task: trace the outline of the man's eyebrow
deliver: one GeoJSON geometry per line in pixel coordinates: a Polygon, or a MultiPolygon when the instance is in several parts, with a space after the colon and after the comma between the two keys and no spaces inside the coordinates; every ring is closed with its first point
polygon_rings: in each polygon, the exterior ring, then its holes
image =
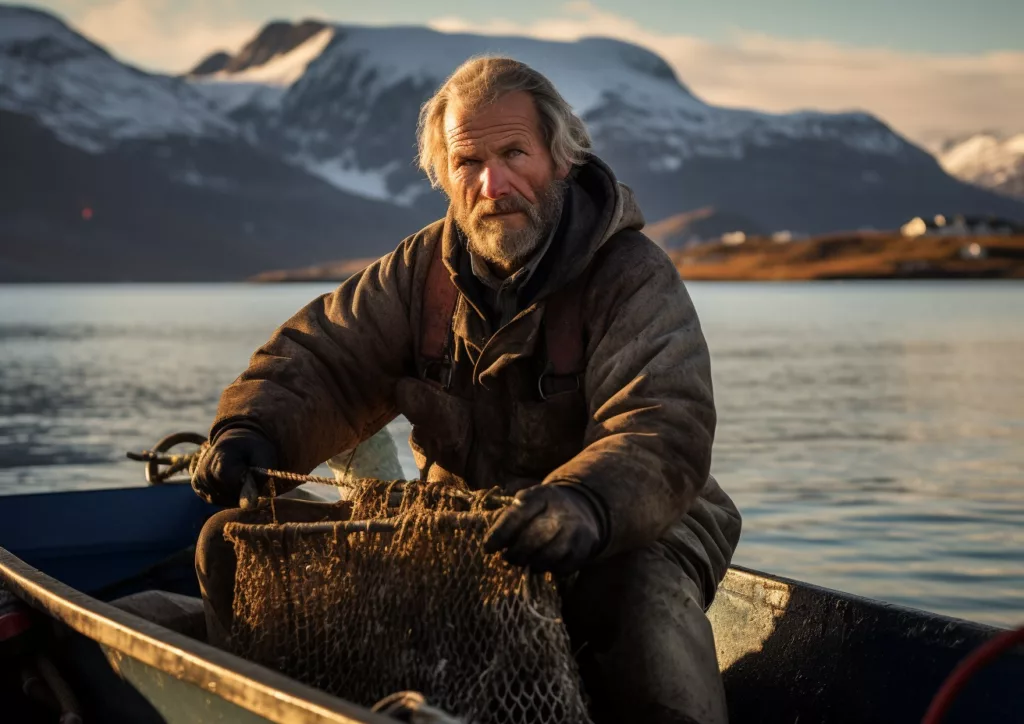
{"type": "Polygon", "coordinates": [[[513,147],[520,147],[527,144],[523,144],[523,138],[516,134],[517,135],[498,145],[497,149],[500,153],[506,151],[513,147]]]}
{"type": "MultiPolygon", "coordinates": [[[[449,154],[458,158],[474,157],[480,150],[473,141],[450,139],[447,145],[449,154]]],[[[528,134],[513,131],[503,140],[494,146],[496,153],[504,153],[513,148],[521,148],[530,145],[530,138],[528,134]]]]}

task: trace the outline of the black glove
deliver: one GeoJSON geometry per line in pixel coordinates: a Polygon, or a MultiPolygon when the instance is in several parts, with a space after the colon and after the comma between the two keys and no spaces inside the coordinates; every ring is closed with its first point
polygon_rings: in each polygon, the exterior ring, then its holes
{"type": "MultiPolygon", "coordinates": [[[[274,469],[277,465],[277,453],[275,445],[261,433],[246,426],[222,429],[214,438],[212,445],[200,458],[192,475],[192,487],[199,496],[210,503],[227,507],[238,507],[245,475],[251,467],[274,469]]],[[[255,476],[255,482],[262,483],[260,476],[255,476]]]]}
{"type": "Polygon", "coordinates": [[[566,574],[576,571],[596,553],[601,543],[602,533],[598,512],[588,496],[566,485],[537,485],[520,491],[515,497],[515,502],[504,511],[488,532],[484,541],[484,550],[489,553],[504,549],[504,557],[510,564],[526,566],[534,570],[566,574]]]}

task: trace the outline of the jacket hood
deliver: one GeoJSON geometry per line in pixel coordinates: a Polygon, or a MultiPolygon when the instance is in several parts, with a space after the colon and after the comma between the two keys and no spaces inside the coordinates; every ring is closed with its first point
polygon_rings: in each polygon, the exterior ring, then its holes
{"type": "Polygon", "coordinates": [[[626,229],[640,230],[645,226],[645,220],[631,188],[617,180],[613,172],[605,163],[595,156],[591,155],[588,163],[578,168],[577,184],[593,198],[599,208],[603,206],[608,212],[606,216],[596,220],[594,230],[599,238],[598,247],[616,233],[626,229]]]}
{"type": "Polygon", "coordinates": [[[610,168],[596,156],[590,155],[586,163],[575,168],[568,178],[568,186],[561,218],[552,244],[533,277],[522,291],[522,302],[528,302],[540,300],[568,284],[584,272],[600,248],[617,233],[626,229],[639,230],[643,228],[645,221],[632,190],[618,181],[610,168]]]}

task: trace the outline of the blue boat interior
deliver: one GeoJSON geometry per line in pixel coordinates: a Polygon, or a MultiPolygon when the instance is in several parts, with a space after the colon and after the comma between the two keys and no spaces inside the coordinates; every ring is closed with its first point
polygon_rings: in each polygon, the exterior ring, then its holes
{"type": "Polygon", "coordinates": [[[199,592],[194,570],[194,545],[204,522],[219,509],[200,500],[188,485],[169,484],[149,487],[19,495],[0,497],[0,545],[30,565],[80,591],[102,600],[110,600],[146,589],[159,589],[197,596],[199,592]]]}

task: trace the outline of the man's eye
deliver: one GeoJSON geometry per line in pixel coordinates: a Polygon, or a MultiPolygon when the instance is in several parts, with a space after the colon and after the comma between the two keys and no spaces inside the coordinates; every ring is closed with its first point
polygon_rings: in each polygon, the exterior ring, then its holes
{"type": "Polygon", "coordinates": [[[460,168],[467,167],[477,164],[479,162],[475,159],[469,159],[461,158],[456,161],[456,168],[460,168]]]}
{"type": "Polygon", "coordinates": [[[521,149],[515,148],[506,151],[506,157],[513,158],[522,155],[524,153],[521,149]]]}

